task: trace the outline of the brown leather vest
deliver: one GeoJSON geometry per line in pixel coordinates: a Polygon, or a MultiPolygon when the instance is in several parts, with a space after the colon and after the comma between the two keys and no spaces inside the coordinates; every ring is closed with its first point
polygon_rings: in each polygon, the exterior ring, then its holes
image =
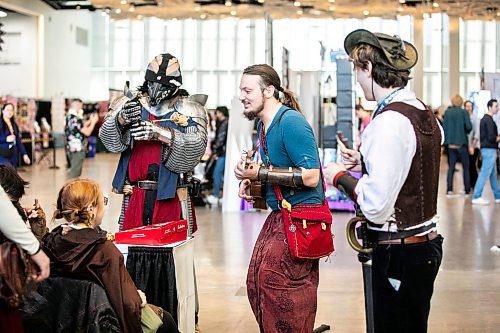
{"type": "Polygon", "coordinates": [[[409,119],[414,129],[416,137],[416,151],[406,180],[397,198],[395,205],[395,216],[398,230],[402,230],[422,223],[429,220],[436,214],[441,148],[441,132],[434,115],[428,108],[424,111],[407,104],[399,102],[395,102],[386,106],[380,113],[389,110],[398,112],[409,119]]]}

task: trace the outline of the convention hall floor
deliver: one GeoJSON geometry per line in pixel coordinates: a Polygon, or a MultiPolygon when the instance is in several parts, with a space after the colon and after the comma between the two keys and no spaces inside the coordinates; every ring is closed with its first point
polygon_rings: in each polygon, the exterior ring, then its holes
{"type": "MultiPolygon", "coordinates": [[[[491,252],[490,247],[500,240],[500,204],[480,207],[472,206],[470,197],[446,198],[444,186],[447,166],[442,162],[440,192],[438,199],[438,211],[441,217],[439,230],[445,238],[443,263],[436,282],[430,317],[429,332],[500,332],[500,252],[491,252]]],[[[197,234],[195,256],[200,302],[200,327],[204,333],[221,332],[259,332],[245,294],[246,271],[254,242],[265,218],[266,213],[221,213],[220,208],[201,208],[197,210],[200,229],[197,234]]],[[[321,262],[316,325],[327,324],[332,325],[332,332],[364,332],[364,312],[361,270],[356,255],[346,242],[344,227],[351,214],[335,212],[333,229],[336,235],[335,242],[336,250],[329,260],[321,262]]],[[[44,160],[41,164],[21,170],[21,175],[32,183],[22,203],[27,207],[38,197],[48,216],[52,216],[57,190],[66,182],[62,151],[58,155],[59,170],[51,170],[44,160]]],[[[118,156],[110,154],[98,154],[96,158],[85,160],[83,177],[93,178],[99,181],[109,194],[118,156]]],[[[105,216],[104,228],[110,231],[117,231],[116,221],[120,210],[121,196],[111,194],[109,206],[105,216]]],[[[458,190],[463,189],[458,173],[455,180],[458,190]]],[[[492,194],[489,186],[485,191],[485,196],[491,200],[492,194]]]]}

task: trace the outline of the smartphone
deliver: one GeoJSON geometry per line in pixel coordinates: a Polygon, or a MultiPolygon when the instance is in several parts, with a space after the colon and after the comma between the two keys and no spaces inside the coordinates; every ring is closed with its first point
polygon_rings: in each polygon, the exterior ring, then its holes
{"type": "Polygon", "coordinates": [[[343,137],[342,132],[338,132],[336,136],[337,140],[337,144],[339,147],[339,149],[344,148],[344,149],[348,149],[348,140],[347,140],[343,137]]]}

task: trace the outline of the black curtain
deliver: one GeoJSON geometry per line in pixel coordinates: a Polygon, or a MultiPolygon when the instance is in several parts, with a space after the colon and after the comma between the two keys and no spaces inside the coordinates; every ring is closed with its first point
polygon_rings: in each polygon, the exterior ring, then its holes
{"type": "Polygon", "coordinates": [[[158,306],[169,312],[178,324],[177,309],[178,305],[175,272],[175,267],[173,253],[171,248],[135,247],[129,247],[129,249],[126,266],[128,271],[137,287],[145,293],[148,303],[158,306]]]}

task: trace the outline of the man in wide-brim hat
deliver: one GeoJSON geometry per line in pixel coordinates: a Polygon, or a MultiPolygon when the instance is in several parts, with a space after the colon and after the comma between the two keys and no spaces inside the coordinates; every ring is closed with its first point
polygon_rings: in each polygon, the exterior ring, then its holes
{"type": "Polygon", "coordinates": [[[345,38],[345,48],[353,62],[357,78],[367,100],[377,101],[378,106],[373,114],[373,118],[362,134],[362,144],[359,152],[341,148],[341,153],[347,166],[351,169],[362,171],[364,175],[358,180],[349,175],[344,164],[331,163],[325,173],[327,181],[345,191],[360,209],[367,222],[370,239],[374,244],[372,285],[374,300],[374,319],[376,332],[426,332],[434,281],[441,263],[443,238],[437,232],[437,220],[436,210],[442,129],[431,111],[409,89],[404,89],[410,78],[410,70],[418,61],[418,53],[414,46],[398,37],[360,29],[352,32],[345,38]]]}

